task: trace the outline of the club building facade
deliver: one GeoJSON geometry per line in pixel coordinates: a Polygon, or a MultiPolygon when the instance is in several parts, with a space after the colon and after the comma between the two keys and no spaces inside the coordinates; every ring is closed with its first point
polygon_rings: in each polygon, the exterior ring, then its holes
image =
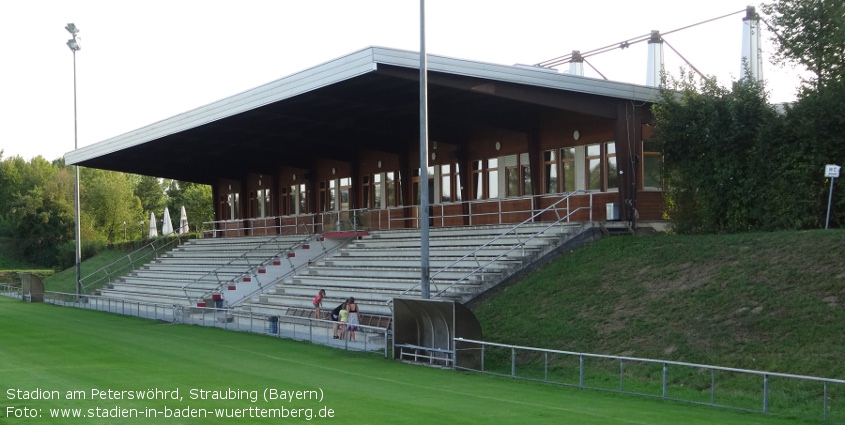
{"type": "Polygon", "coordinates": [[[536,220],[558,220],[563,213],[568,221],[603,221],[616,218],[633,223],[661,220],[663,208],[661,153],[648,142],[651,105],[658,93],[655,88],[583,77],[531,66],[508,66],[430,55],[428,59],[428,173],[420,172],[419,53],[370,47],[145,127],[68,153],[68,164],[176,179],[211,185],[215,204],[215,223],[205,223],[203,231],[216,237],[355,229],[418,228],[420,186],[428,175],[431,226],[449,226],[518,223],[553,205],[536,220]]]}

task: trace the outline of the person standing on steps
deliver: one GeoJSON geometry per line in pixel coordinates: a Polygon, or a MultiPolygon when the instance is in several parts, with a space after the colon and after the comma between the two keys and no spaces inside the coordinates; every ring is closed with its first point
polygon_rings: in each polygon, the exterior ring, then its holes
{"type": "Polygon", "coordinates": [[[339,313],[340,319],[340,327],[339,338],[344,340],[346,332],[346,326],[348,319],[348,301],[343,304],[341,309],[339,313]]]}
{"type": "Polygon", "coordinates": [[[347,308],[348,314],[347,329],[349,333],[349,340],[353,342],[355,341],[355,333],[358,329],[360,322],[360,317],[359,319],[360,312],[359,308],[355,302],[354,297],[350,297],[347,301],[347,308]]]}
{"type": "Polygon", "coordinates": [[[331,319],[334,323],[333,324],[333,339],[339,339],[343,333],[343,330],[341,329],[340,313],[344,308],[346,303],[343,302],[336,307],[336,308],[332,310],[331,315],[331,319]]]}
{"type": "Polygon", "coordinates": [[[326,296],[326,292],[323,288],[318,293],[314,298],[312,302],[315,308],[315,319],[321,319],[321,307],[323,298],[326,296]]]}

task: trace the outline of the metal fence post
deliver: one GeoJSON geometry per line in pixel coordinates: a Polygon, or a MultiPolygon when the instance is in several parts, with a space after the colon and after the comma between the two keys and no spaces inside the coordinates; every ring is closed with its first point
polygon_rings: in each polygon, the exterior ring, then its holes
{"type": "Polygon", "coordinates": [[[668,381],[667,377],[668,375],[668,371],[667,364],[664,362],[662,366],[662,398],[667,398],[668,394],[668,381]]]}
{"type": "Polygon", "coordinates": [[[584,365],[584,357],[582,353],[580,356],[579,354],[579,389],[583,389],[584,387],[584,380],[585,376],[584,365]]]}
{"type": "Polygon", "coordinates": [[[620,366],[619,371],[620,369],[619,382],[619,386],[620,392],[625,390],[624,389],[624,361],[620,359],[620,366]]]}
{"type": "Polygon", "coordinates": [[[544,381],[548,381],[548,352],[544,352],[544,381]]]}
{"type": "Polygon", "coordinates": [[[511,347],[511,377],[515,377],[516,375],[515,371],[516,367],[516,358],[515,347],[511,347]]]}
{"type": "Polygon", "coordinates": [[[711,371],[711,405],[715,405],[715,392],[716,386],[715,369],[710,369],[711,371]]]}
{"type": "Polygon", "coordinates": [[[823,382],[823,420],[827,422],[828,412],[828,408],[827,404],[828,400],[828,387],[827,382],[823,382]]]}
{"type": "Polygon", "coordinates": [[[481,371],[484,372],[485,370],[485,352],[486,344],[485,346],[482,342],[481,351],[481,371]]]}
{"type": "Polygon", "coordinates": [[[764,374],[763,377],[764,377],[763,398],[763,413],[768,413],[768,393],[769,379],[768,374],[764,374]]]}

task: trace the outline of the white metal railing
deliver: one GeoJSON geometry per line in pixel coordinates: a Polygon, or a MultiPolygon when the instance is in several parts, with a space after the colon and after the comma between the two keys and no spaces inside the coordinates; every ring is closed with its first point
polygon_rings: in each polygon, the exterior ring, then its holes
{"type": "MultiPolygon", "coordinates": [[[[267,286],[260,286],[253,291],[243,296],[239,301],[229,305],[231,307],[236,307],[257,294],[261,293],[269,287],[273,286],[277,283],[283,281],[309,266],[310,262],[307,262],[295,267],[291,264],[292,266],[290,270],[277,278],[267,286]]],[[[316,261],[326,257],[329,254],[342,248],[350,240],[354,239],[354,237],[348,239],[342,243],[335,246],[329,249],[326,249],[324,244],[321,254],[312,258],[311,261],[316,261]]],[[[322,243],[319,239],[316,240],[320,241],[322,243]]]]}
{"type": "MultiPolygon", "coordinates": [[[[203,222],[201,233],[205,237],[224,237],[229,233],[240,235],[301,234],[311,234],[335,231],[381,230],[415,228],[419,227],[420,214],[418,205],[410,205],[375,209],[369,208],[295,215],[203,222]]],[[[592,221],[592,206],[593,192],[583,190],[570,193],[501,198],[434,204],[429,207],[442,213],[430,215],[430,218],[436,226],[454,226],[456,222],[466,225],[512,224],[521,221],[512,217],[533,216],[541,199],[558,198],[572,200],[584,195],[589,202],[588,221],[592,221]],[[513,206],[520,203],[527,203],[528,207],[521,209],[513,206]],[[463,211],[459,213],[447,213],[446,209],[463,211]]]]}
{"type": "Polygon", "coordinates": [[[354,351],[382,352],[387,359],[391,331],[387,328],[359,325],[355,341],[336,339],[332,338],[334,322],[312,318],[262,314],[228,309],[204,308],[185,305],[169,305],[109,298],[100,296],[50,292],[44,292],[44,302],[59,305],[107,312],[175,323],[214,327],[235,331],[258,333],[283,338],[308,341],[337,348],[354,351]]]}
{"type": "Polygon", "coordinates": [[[4,284],[0,284],[0,295],[13,298],[22,299],[22,288],[19,286],[15,286],[4,284]]]}
{"type": "Polygon", "coordinates": [[[80,279],[83,293],[87,293],[92,287],[96,289],[112,282],[114,278],[124,276],[130,271],[137,269],[140,264],[145,264],[159,257],[161,251],[166,251],[182,243],[182,239],[175,233],[173,238],[168,238],[162,245],[161,240],[154,240],[140,248],[85,276],[80,279]]]}
{"type": "Polygon", "coordinates": [[[224,287],[237,281],[246,276],[253,274],[261,267],[263,267],[270,263],[273,259],[265,259],[260,261],[255,264],[251,263],[251,254],[261,249],[266,249],[267,245],[277,247],[277,255],[282,253],[296,250],[313,239],[313,235],[309,235],[293,244],[284,244],[280,243],[279,239],[283,235],[277,235],[269,240],[255,246],[237,256],[226,263],[215,268],[191,282],[181,287],[189,301],[197,301],[189,296],[187,291],[192,285],[201,283],[206,278],[213,275],[217,279],[218,286],[214,289],[203,294],[199,299],[199,301],[221,291],[224,287]],[[223,269],[230,266],[236,262],[245,260],[249,266],[248,270],[235,276],[225,280],[220,279],[218,272],[223,269]]]}
{"type": "Polygon", "coordinates": [[[520,379],[538,381],[573,387],[629,394],[761,413],[804,417],[809,419],[842,422],[845,418],[845,380],[734,368],[674,361],[562,351],[496,343],[455,337],[456,357],[456,369],[468,370],[520,379]]]}
{"type": "MultiPolygon", "coordinates": [[[[452,288],[469,280],[478,274],[483,273],[490,265],[494,264],[502,258],[519,249],[523,249],[527,243],[539,237],[551,228],[569,220],[572,215],[583,209],[592,209],[592,194],[584,191],[577,191],[567,195],[540,211],[535,213],[530,217],[508,229],[484,244],[451,263],[443,267],[429,276],[430,283],[434,285],[436,291],[431,295],[431,299],[441,297],[452,288]],[[524,240],[521,240],[505,251],[488,260],[483,265],[478,259],[478,254],[498,241],[511,234],[519,236],[517,230],[530,223],[536,222],[539,217],[552,211],[557,218],[545,227],[534,232],[524,240]],[[436,277],[454,268],[463,261],[472,258],[476,260],[476,267],[458,280],[450,280],[450,284],[441,290],[436,286],[436,277]],[[570,197],[581,192],[589,195],[589,206],[572,209],[569,204],[570,197]],[[566,207],[558,208],[561,203],[566,203],[566,207]],[[561,209],[566,212],[562,217],[560,213],[561,209]]],[[[404,296],[420,287],[421,282],[399,293],[398,297],[404,296]]],[[[389,300],[386,304],[391,304],[393,300],[389,300]]]]}

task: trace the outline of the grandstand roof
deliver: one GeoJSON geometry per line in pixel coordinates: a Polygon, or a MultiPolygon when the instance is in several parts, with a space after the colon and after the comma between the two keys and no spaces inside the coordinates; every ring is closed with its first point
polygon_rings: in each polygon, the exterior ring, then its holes
{"type": "MultiPolygon", "coordinates": [[[[369,47],[249,90],[109,139],[67,153],[65,157],[68,164],[211,184],[218,178],[239,178],[249,172],[273,174],[281,165],[300,167],[320,158],[350,161],[362,149],[399,153],[407,152],[419,141],[419,53],[380,47],[369,47]]],[[[651,102],[657,91],[650,87],[564,74],[548,69],[529,66],[508,66],[432,55],[428,56],[429,139],[460,144],[467,126],[485,126],[521,131],[529,129],[543,109],[565,110],[581,121],[616,119],[619,101],[651,102]]]]}

